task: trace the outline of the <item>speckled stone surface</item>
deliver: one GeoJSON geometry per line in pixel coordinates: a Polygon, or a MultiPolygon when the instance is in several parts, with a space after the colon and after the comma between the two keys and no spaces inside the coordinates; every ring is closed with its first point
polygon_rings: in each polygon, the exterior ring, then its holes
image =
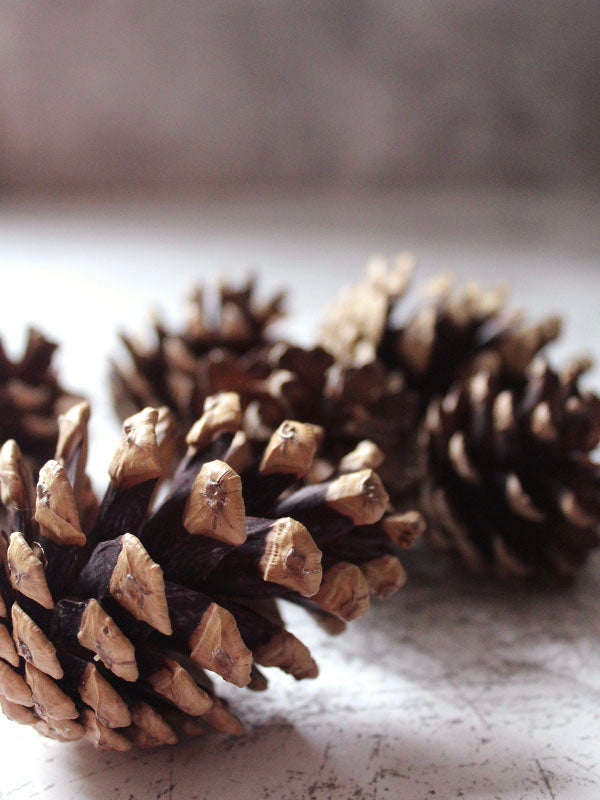
{"type": "MultiPolygon", "coordinates": [[[[330,639],[299,610],[286,611],[294,629],[311,647],[322,669],[319,680],[297,684],[288,676],[272,674],[269,691],[260,695],[222,685],[248,730],[238,741],[207,737],[153,753],[102,754],[83,743],[61,746],[0,718],[0,799],[5,800],[345,800],[596,800],[600,795],[600,553],[571,588],[554,591],[476,581],[454,565],[432,561],[426,549],[405,558],[411,580],[393,601],[377,607],[344,636],[330,639]]],[[[337,216],[328,201],[275,204],[260,212],[251,204],[141,206],[134,211],[108,205],[9,207],[0,218],[0,271],[18,295],[35,288],[27,308],[46,330],[68,340],[60,359],[72,386],[88,386],[98,397],[93,419],[92,470],[98,487],[118,432],[103,387],[106,354],[113,351],[116,322],[129,316],[131,329],[140,330],[146,305],[158,297],[170,312],[195,277],[228,264],[263,263],[267,289],[284,283],[298,286],[300,302],[298,331],[303,337],[329,292],[347,276],[357,275],[369,250],[392,252],[406,243],[419,253],[425,272],[453,266],[459,274],[515,281],[522,304],[531,303],[537,311],[567,307],[569,326],[560,354],[599,350],[600,330],[597,313],[599,247],[591,224],[598,207],[572,201],[504,198],[486,201],[465,197],[451,204],[423,198],[338,204],[337,216]]],[[[25,304],[4,302],[0,327],[14,340],[25,304]]]]}
{"type": "Polygon", "coordinates": [[[591,800],[599,796],[598,733],[600,726],[600,585],[588,569],[574,588],[560,592],[532,592],[524,588],[481,584],[450,568],[431,572],[424,557],[412,558],[412,582],[395,601],[376,609],[342,638],[328,639],[297,611],[296,627],[319,655],[322,673],[318,681],[297,685],[285,677],[274,676],[268,693],[228,692],[247,727],[247,735],[239,740],[203,739],[153,753],[98,754],[83,744],[62,747],[40,739],[33,731],[0,724],[4,748],[2,797],[64,799],[191,800],[248,800],[320,800],[350,798],[357,800],[415,800],[557,798],[591,800]]]}

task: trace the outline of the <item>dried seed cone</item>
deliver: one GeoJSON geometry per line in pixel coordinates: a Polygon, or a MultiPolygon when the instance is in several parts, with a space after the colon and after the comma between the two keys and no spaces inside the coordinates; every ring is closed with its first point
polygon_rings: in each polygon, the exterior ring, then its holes
{"type": "Polygon", "coordinates": [[[371,595],[384,597],[401,587],[406,576],[393,547],[410,545],[423,526],[418,514],[384,516],[389,498],[371,465],[374,445],[366,443],[350,454],[328,481],[304,486],[323,432],[314,425],[285,420],[266,445],[252,441],[240,430],[243,415],[237,394],[208,397],[203,414],[188,431],[186,452],[172,479],[155,498],[175,431],[167,409],[146,408],[124,421],[122,437],[109,468],[110,482],[100,505],[96,501],[85,472],[88,408],[83,402],[61,417],[57,455],[42,468],[35,490],[14,440],[0,450],[0,528],[9,533],[0,543],[0,703],[7,717],[63,742],[87,737],[96,747],[120,750],[161,746],[211,730],[240,735],[243,726],[216,694],[213,681],[222,679],[238,687],[265,690],[268,681],[260,668],[277,667],[299,680],[316,677],[318,669],[308,648],[286,628],[277,605],[282,599],[302,606],[333,633],[368,610],[371,595]]]}
{"type": "Polygon", "coordinates": [[[57,346],[34,328],[28,328],[24,352],[19,360],[8,359],[0,340],[0,443],[12,438],[18,440],[23,453],[37,468],[53,455],[58,431],[57,416],[60,411],[66,410],[76,399],[62,388],[52,367],[52,358],[57,346]]]}
{"type": "Polygon", "coordinates": [[[344,406],[345,431],[356,438],[371,438],[386,452],[385,481],[394,501],[398,501],[417,485],[422,476],[419,469],[416,433],[431,400],[448,391],[455,381],[465,378],[491,359],[507,381],[519,381],[536,354],[560,333],[560,320],[550,317],[537,324],[528,324],[519,313],[506,311],[504,289],[485,290],[473,283],[457,290],[448,276],[442,275],[426,284],[424,298],[413,312],[401,315],[400,302],[408,290],[413,270],[413,258],[402,254],[392,264],[377,258],[370,262],[363,280],[345,289],[331,307],[322,325],[320,342],[337,359],[330,375],[327,391],[333,402],[344,406]],[[354,405],[347,409],[353,396],[354,405]]]}
{"type": "Polygon", "coordinates": [[[221,391],[235,391],[244,395],[262,391],[260,384],[266,373],[257,354],[268,339],[268,329],[282,314],[283,294],[276,294],[264,303],[257,300],[254,280],[250,279],[239,290],[224,283],[215,288],[211,286],[196,289],[188,300],[184,324],[182,330],[170,330],[157,318],[153,325],[153,342],[148,346],[122,333],[120,338],[129,354],[129,365],[114,362],[111,366],[111,381],[115,408],[122,419],[145,406],[166,406],[175,411],[179,433],[183,439],[189,427],[201,414],[206,397],[221,391]]]}
{"type": "Polygon", "coordinates": [[[579,375],[588,365],[584,362],[574,363],[558,374],[541,357],[532,364],[521,381],[508,384],[499,366],[483,369],[439,399],[432,401],[423,431],[426,468],[422,499],[436,542],[458,552],[475,571],[491,570],[503,576],[569,578],[584,562],[591,549],[599,544],[600,502],[600,467],[591,455],[600,440],[600,398],[579,388],[579,375]]]}

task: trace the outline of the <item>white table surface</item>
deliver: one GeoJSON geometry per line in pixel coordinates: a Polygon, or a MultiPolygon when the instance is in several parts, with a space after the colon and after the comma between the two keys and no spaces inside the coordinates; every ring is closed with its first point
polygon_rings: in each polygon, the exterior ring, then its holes
{"type": "MultiPolygon", "coordinates": [[[[322,669],[318,681],[299,683],[272,671],[270,689],[260,695],[222,685],[247,727],[247,736],[234,741],[208,737],[165,750],[122,755],[97,753],[83,743],[61,746],[0,718],[0,798],[61,800],[164,799],[359,800],[517,800],[521,798],[596,800],[600,795],[600,557],[595,557],[571,590],[552,592],[480,582],[412,553],[406,560],[411,580],[397,598],[373,610],[342,637],[330,639],[297,609],[286,612],[294,631],[310,645],[322,669]]],[[[571,192],[545,196],[502,194],[341,196],[332,193],[301,197],[253,195],[107,200],[3,200],[0,212],[1,331],[13,349],[18,345],[23,325],[30,320],[64,342],[58,361],[70,386],[85,389],[94,400],[90,469],[99,488],[118,433],[105,386],[107,355],[116,353],[116,327],[142,332],[148,305],[161,306],[172,319],[182,297],[195,281],[224,271],[238,279],[250,265],[260,271],[265,292],[283,285],[293,288],[295,321],[281,327],[308,342],[318,315],[341,282],[358,275],[368,254],[413,249],[425,276],[441,268],[489,282],[511,281],[517,301],[539,313],[564,308],[567,328],[558,359],[582,351],[600,353],[598,204],[596,198],[571,192]]]]}

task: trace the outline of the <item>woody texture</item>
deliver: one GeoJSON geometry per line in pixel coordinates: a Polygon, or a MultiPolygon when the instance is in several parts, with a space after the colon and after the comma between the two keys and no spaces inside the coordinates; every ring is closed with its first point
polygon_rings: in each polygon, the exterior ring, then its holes
{"type": "Polygon", "coordinates": [[[559,373],[552,369],[544,358],[537,358],[518,382],[507,382],[499,364],[489,364],[430,404],[423,432],[425,464],[422,499],[436,542],[460,554],[475,571],[493,571],[501,575],[528,578],[569,578],[584,563],[591,549],[600,543],[600,467],[592,455],[600,440],[600,398],[579,386],[581,373],[590,366],[586,361],[572,363],[559,373]]]}
{"type": "Polygon", "coordinates": [[[115,408],[122,419],[146,406],[167,406],[176,414],[180,449],[183,453],[186,431],[202,413],[204,401],[208,396],[223,391],[237,391],[245,403],[248,397],[266,394],[262,383],[268,371],[263,362],[262,349],[269,341],[269,327],[282,316],[283,294],[277,294],[264,302],[258,300],[254,280],[250,278],[245,285],[236,288],[226,283],[199,287],[192,292],[185,306],[183,324],[174,330],[155,317],[149,341],[143,342],[123,332],[120,337],[127,354],[127,360],[116,360],[111,365],[111,384],[115,408]]]}
{"type": "Polygon", "coordinates": [[[24,349],[19,358],[13,359],[8,357],[0,340],[0,442],[12,438],[18,440],[24,454],[37,469],[53,455],[58,431],[57,416],[75,402],[75,397],[63,388],[51,363],[57,346],[36,329],[29,327],[24,349]]]}
{"type": "Polygon", "coordinates": [[[466,378],[484,364],[492,362],[507,386],[518,384],[535,356],[560,333],[560,320],[553,315],[537,323],[529,323],[521,312],[509,310],[506,304],[506,291],[502,288],[487,290],[473,282],[457,289],[449,275],[439,275],[426,284],[413,310],[403,310],[403,301],[409,290],[414,269],[413,257],[404,254],[391,261],[375,257],[371,260],[362,279],[357,284],[346,287],[330,307],[321,327],[320,342],[336,360],[329,379],[328,393],[338,400],[346,395],[344,430],[349,435],[346,444],[356,438],[368,437],[384,448],[386,459],[383,475],[393,500],[401,504],[406,496],[416,496],[423,477],[417,435],[432,400],[448,391],[455,382],[466,378]]]}
{"type": "Polygon", "coordinates": [[[0,703],[6,716],[61,742],[88,738],[97,748],[121,750],[156,747],[211,730],[237,736],[243,726],[214,688],[222,680],[241,688],[265,690],[269,668],[279,668],[297,680],[317,677],[318,668],[308,648],[286,628],[279,609],[283,600],[299,605],[334,634],[367,611],[372,596],[385,597],[404,585],[405,573],[395,551],[411,545],[424,526],[419,513],[388,514],[388,497],[376,470],[384,458],[377,445],[364,441],[342,459],[327,481],[306,483],[324,433],[315,425],[285,420],[266,443],[251,439],[241,428],[242,411],[238,395],[226,393],[207,398],[203,413],[186,434],[187,449],[171,480],[164,481],[178,427],[168,409],[148,407],[127,419],[108,472],[110,480],[102,501],[97,502],[86,474],[88,405],[80,402],[60,418],[56,455],[42,467],[35,487],[16,441],[10,440],[0,449],[0,703]]]}

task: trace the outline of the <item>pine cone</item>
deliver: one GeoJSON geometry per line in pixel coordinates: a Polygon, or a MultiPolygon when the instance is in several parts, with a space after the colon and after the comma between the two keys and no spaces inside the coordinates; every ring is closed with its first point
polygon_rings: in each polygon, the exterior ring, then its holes
{"type": "Polygon", "coordinates": [[[600,466],[590,455],[600,440],[600,398],[579,388],[579,375],[589,365],[585,362],[574,363],[558,375],[543,358],[536,359],[519,382],[506,382],[500,361],[492,363],[439,399],[432,401],[424,426],[425,477],[422,502],[437,542],[458,552],[473,570],[493,570],[500,574],[524,577],[569,577],[583,564],[590,550],[599,544],[600,504],[600,466]]]}
{"type": "Polygon", "coordinates": [[[205,398],[221,391],[236,391],[243,396],[267,376],[260,352],[268,340],[268,328],[282,316],[283,294],[277,294],[265,303],[256,301],[254,280],[250,279],[241,289],[234,289],[225,283],[218,286],[218,297],[212,297],[210,292],[198,287],[189,299],[186,322],[181,332],[169,331],[157,318],[154,322],[154,343],[147,347],[124,334],[120,337],[130,356],[131,366],[123,367],[116,363],[111,364],[111,381],[115,408],[122,419],[144,406],[167,406],[176,413],[181,446],[190,425],[201,415],[205,398]]]}
{"type": "Polygon", "coordinates": [[[414,485],[416,470],[408,470],[407,444],[415,441],[414,430],[418,417],[417,395],[407,389],[400,373],[386,371],[383,365],[377,361],[358,366],[346,366],[335,362],[332,356],[321,346],[308,349],[280,342],[264,352],[264,360],[270,371],[262,393],[251,396],[245,413],[244,426],[255,438],[266,438],[280,420],[289,417],[307,420],[321,426],[325,431],[319,475],[327,475],[342,456],[362,440],[372,440],[389,452],[378,471],[387,488],[389,480],[397,488],[396,495],[405,496],[407,487],[414,485]],[[389,448],[389,442],[404,442],[404,449],[389,448]]]}
{"type": "Polygon", "coordinates": [[[19,361],[11,361],[6,355],[0,340],[0,442],[12,438],[18,440],[25,456],[32,461],[37,468],[53,455],[57,434],[57,415],[74,403],[75,398],[61,387],[51,365],[53,355],[58,345],[44,338],[43,334],[33,328],[29,328],[24,352],[19,361]]]}
{"type": "Polygon", "coordinates": [[[383,457],[375,445],[364,443],[341,462],[336,474],[328,482],[307,486],[300,485],[312,463],[322,431],[315,426],[286,420],[265,447],[250,440],[240,429],[242,415],[238,396],[228,393],[207,399],[203,416],[192,426],[187,438],[188,449],[162,499],[156,503],[156,490],[169,457],[176,425],[167,410],[145,409],[124,422],[122,438],[109,468],[110,482],[99,508],[85,473],[88,407],[80,403],[61,418],[56,458],[42,467],[36,492],[14,441],[7,442],[0,452],[0,528],[11,533],[0,552],[6,570],[0,572],[0,701],[7,716],[53,738],[71,741],[87,736],[97,747],[120,750],[174,743],[181,734],[196,735],[208,728],[239,735],[243,726],[215,694],[209,671],[237,686],[264,690],[268,681],[258,667],[278,667],[298,680],[317,676],[317,667],[307,647],[286,629],[276,602],[281,598],[305,607],[328,629],[336,631],[368,610],[370,595],[385,596],[399,588],[406,579],[400,561],[391,553],[393,545],[409,546],[423,526],[418,513],[384,517],[388,497],[372,465],[383,457]]]}
{"type": "Polygon", "coordinates": [[[396,503],[421,479],[418,463],[416,434],[431,399],[446,392],[454,382],[471,374],[492,357],[507,382],[519,381],[536,354],[560,333],[560,320],[552,316],[535,325],[525,323],[520,314],[505,311],[505,292],[500,289],[485,291],[474,283],[456,292],[448,276],[440,276],[428,284],[425,301],[405,319],[397,320],[400,300],[407,291],[413,271],[413,259],[403,254],[392,264],[376,258],[368,265],[366,277],[358,284],[346,288],[331,308],[322,326],[321,343],[335,358],[342,384],[360,375],[372,394],[368,400],[357,393],[354,414],[356,437],[367,436],[383,447],[386,454],[386,485],[396,503]]]}

